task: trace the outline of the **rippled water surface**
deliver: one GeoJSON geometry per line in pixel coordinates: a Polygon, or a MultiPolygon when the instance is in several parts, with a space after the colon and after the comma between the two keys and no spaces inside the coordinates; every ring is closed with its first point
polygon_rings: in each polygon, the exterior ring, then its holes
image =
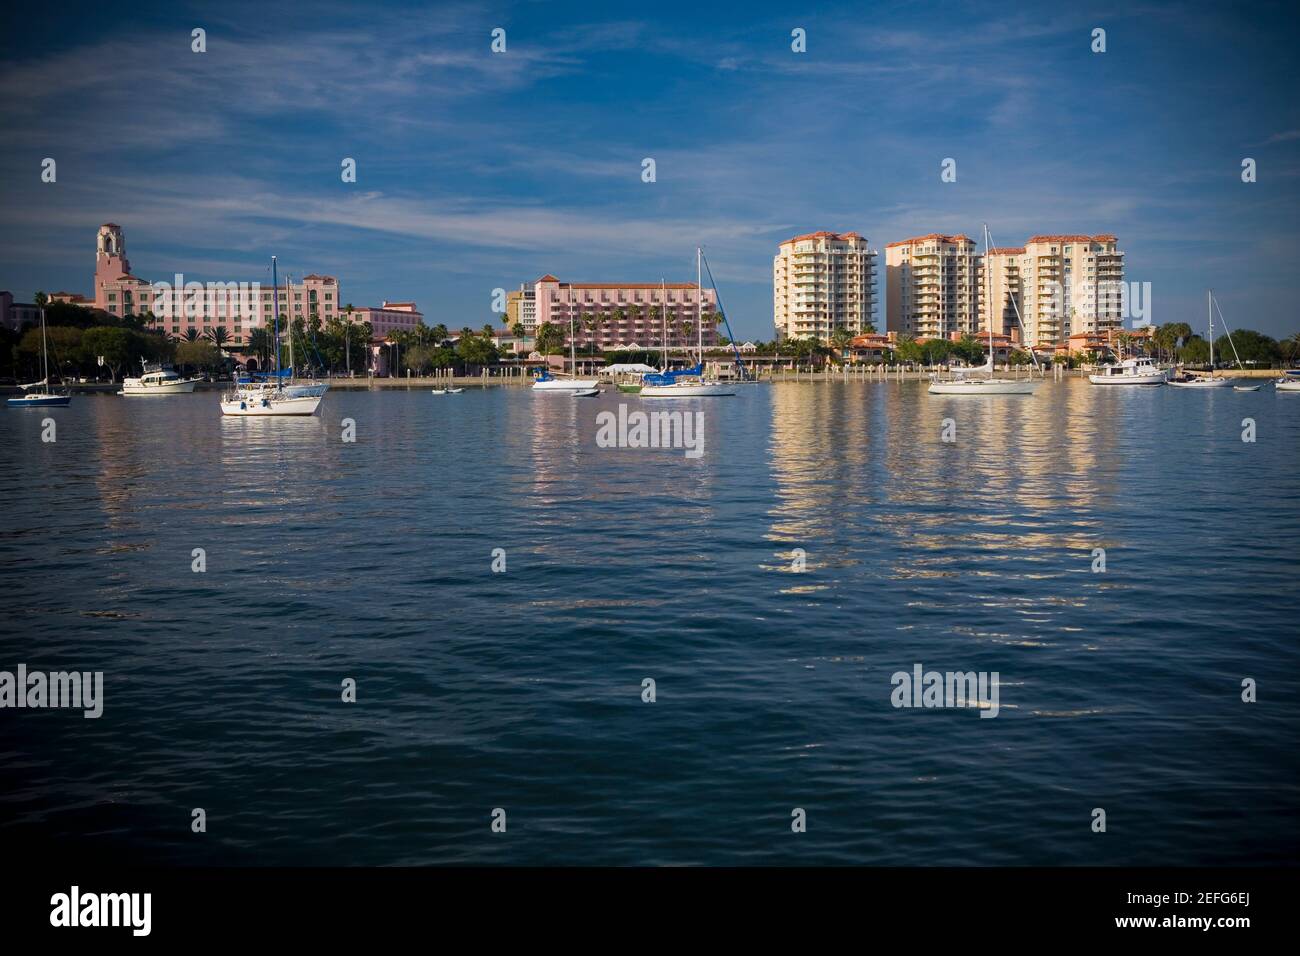
{"type": "Polygon", "coordinates": [[[1072,381],[1045,384],[1034,397],[931,398],[920,383],[777,384],[689,406],[705,410],[705,454],[596,447],[596,412],[641,400],[612,393],[587,401],[512,389],[329,393],[315,420],[221,420],[213,393],[150,400],[86,395],[64,410],[0,410],[0,582],[4,597],[0,668],[103,670],[106,708],[98,721],[67,711],[0,710],[0,841],[137,863],[1156,864],[1295,862],[1297,846],[1300,664],[1300,394],[1101,389],[1072,381]],[[894,709],[890,676],[919,662],[927,669],[999,672],[1001,712],[992,720],[971,709],[894,709]],[[190,832],[191,808],[207,810],[208,833],[190,832]],[[507,834],[489,832],[494,807],[507,810],[507,834]],[[807,810],[807,833],[791,833],[792,808],[807,810]],[[357,703],[340,701],[341,680],[357,680],[357,703]],[[1241,702],[1245,677],[1258,681],[1258,703],[1241,702]],[[57,442],[41,442],[43,417],[57,420],[57,442]],[[341,442],[341,419],[356,419],[356,443],[341,442]],[[191,571],[192,549],[206,549],[207,572],[191,571]],[[1107,833],[1090,831],[1096,807],[1107,810],[1107,833]],[[1242,442],[1244,417],[1255,419],[1258,440],[1242,442]],[[953,418],[956,441],[939,440],[943,418],[953,418]],[[657,701],[642,702],[644,678],[656,680],[657,701]],[[505,549],[506,573],[490,569],[495,548],[505,549]],[[1106,573],[1093,573],[1094,549],[1105,548],[1106,573]]]}

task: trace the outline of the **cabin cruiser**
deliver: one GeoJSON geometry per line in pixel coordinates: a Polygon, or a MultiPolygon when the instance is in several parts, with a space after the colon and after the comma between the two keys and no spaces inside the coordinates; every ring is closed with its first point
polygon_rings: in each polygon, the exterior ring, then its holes
{"type": "Polygon", "coordinates": [[[1116,364],[1104,367],[1100,372],[1089,375],[1089,381],[1095,385],[1132,385],[1157,386],[1166,383],[1167,371],[1159,366],[1151,359],[1146,357],[1127,358],[1116,364]]]}
{"type": "Polygon", "coordinates": [[[142,364],[142,374],[135,378],[125,378],[119,395],[130,396],[156,396],[192,393],[197,385],[202,379],[198,377],[184,378],[172,368],[157,364],[142,364]]]}

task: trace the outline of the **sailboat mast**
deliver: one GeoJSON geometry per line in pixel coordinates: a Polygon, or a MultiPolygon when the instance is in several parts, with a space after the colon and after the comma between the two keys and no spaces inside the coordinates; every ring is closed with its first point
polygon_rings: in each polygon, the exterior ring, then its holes
{"type": "MultiPolygon", "coordinates": [[[[289,332],[288,343],[288,357],[290,364],[289,369],[292,379],[295,367],[294,346],[294,331],[292,327],[292,311],[290,310],[286,317],[289,332]]],[[[286,282],[286,308],[290,308],[288,299],[290,292],[292,280],[292,275],[287,273],[286,282]]]]}
{"type": "Polygon", "coordinates": [[[662,333],[662,347],[661,360],[662,370],[666,372],[668,368],[667,351],[668,353],[668,342],[666,318],[666,279],[661,276],[661,311],[662,333]]]}
{"type": "Polygon", "coordinates": [[[702,373],[703,369],[702,328],[702,248],[697,246],[697,335],[698,361],[702,373]]]}
{"type": "Polygon", "coordinates": [[[42,338],[42,378],[48,388],[48,349],[46,335],[46,329],[44,309],[44,303],[42,303],[40,309],[40,315],[42,338]]]}
{"type": "Polygon", "coordinates": [[[274,371],[278,380],[280,364],[279,321],[279,298],[277,257],[273,254],[272,258],[273,272],[273,300],[274,306],[273,310],[274,322],[275,355],[274,371]]]}
{"type": "Polygon", "coordinates": [[[1214,353],[1213,323],[1212,290],[1207,290],[1207,312],[1209,323],[1209,348],[1211,379],[1215,378],[1214,353]]]}
{"type": "Polygon", "coordinates": [[[985,312],[986,322],[988,326],[989,351],[988,368],[988,374],[990,381],[993,377],[994,361],[994,350],[992,324],[991,277],[991,270],[989,262],[990,254],[990,235],[986,222],[984,228],[984,234],[985,254],[984,258],[985,286],[985,299],[986,305],[985,312]]]}

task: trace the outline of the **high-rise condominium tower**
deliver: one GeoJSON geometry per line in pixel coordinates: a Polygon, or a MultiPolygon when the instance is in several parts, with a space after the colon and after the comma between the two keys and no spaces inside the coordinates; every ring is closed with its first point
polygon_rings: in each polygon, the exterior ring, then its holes
{"type": "Polygon", "coordinates": [[[780,244],[773,266],[775,331],[778,339],[805,337],[827,341],[835,330],[842,328],[856,335],[873,325],[875,290],[875,253],[868,248],[867,240],[856,232],[839,233],[820,231],[795,237],[780,244]]]}

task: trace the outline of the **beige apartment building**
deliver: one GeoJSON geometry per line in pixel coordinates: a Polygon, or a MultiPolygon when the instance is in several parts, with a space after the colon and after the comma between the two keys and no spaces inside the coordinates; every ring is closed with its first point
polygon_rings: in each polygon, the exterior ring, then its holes
{"type": "Polygon", "coordinates": [[[980,330],[986,330],[991,316],[993,331],[1018,339],[1022,338],[1023,329],[1017,315],[1018,309],[1023,319],[1023,304],[1020,275],[1021,261],[1025,254],[1025,247],[994,247],[985,254],[983,264],[984,273],[981,277],[980,288],[981,297],[980,330]]]}
{"type": "Polygon", "coordinates": [[[919,338],[947,338],[953,333],[973,333],[978,332],[981,306],[981,258],[976,252],[976,242],[964,235],[931,234],[886,244],[887,305],[886,330],[919,338]]]}
{"type": "Polygon", "coordinates": [[[845,329],[857,335],[873,324],[876,283],[875,268],[876,253],[868,248],[867,239],[855,232],[839,233],[820,231],[795,237],[780,244],[773,266],[774,296],[774,324],[778,340],[804,337],[827,341],[835,329],[845,329]]]}
{"type": "Polygon", "coordinates": [[[1030,238],[1019,255],[1014,256],[1016,277],[1021,295],[1019,302],[1025,325],[1025,342],[1033,348],[1041,350],[1067,347],[1071,335],[1086,333],[1104,335],[1123,327],[1123,253],[1116,248],[1116,235],[1095,235],[1038,235],[1030,238]]]}

